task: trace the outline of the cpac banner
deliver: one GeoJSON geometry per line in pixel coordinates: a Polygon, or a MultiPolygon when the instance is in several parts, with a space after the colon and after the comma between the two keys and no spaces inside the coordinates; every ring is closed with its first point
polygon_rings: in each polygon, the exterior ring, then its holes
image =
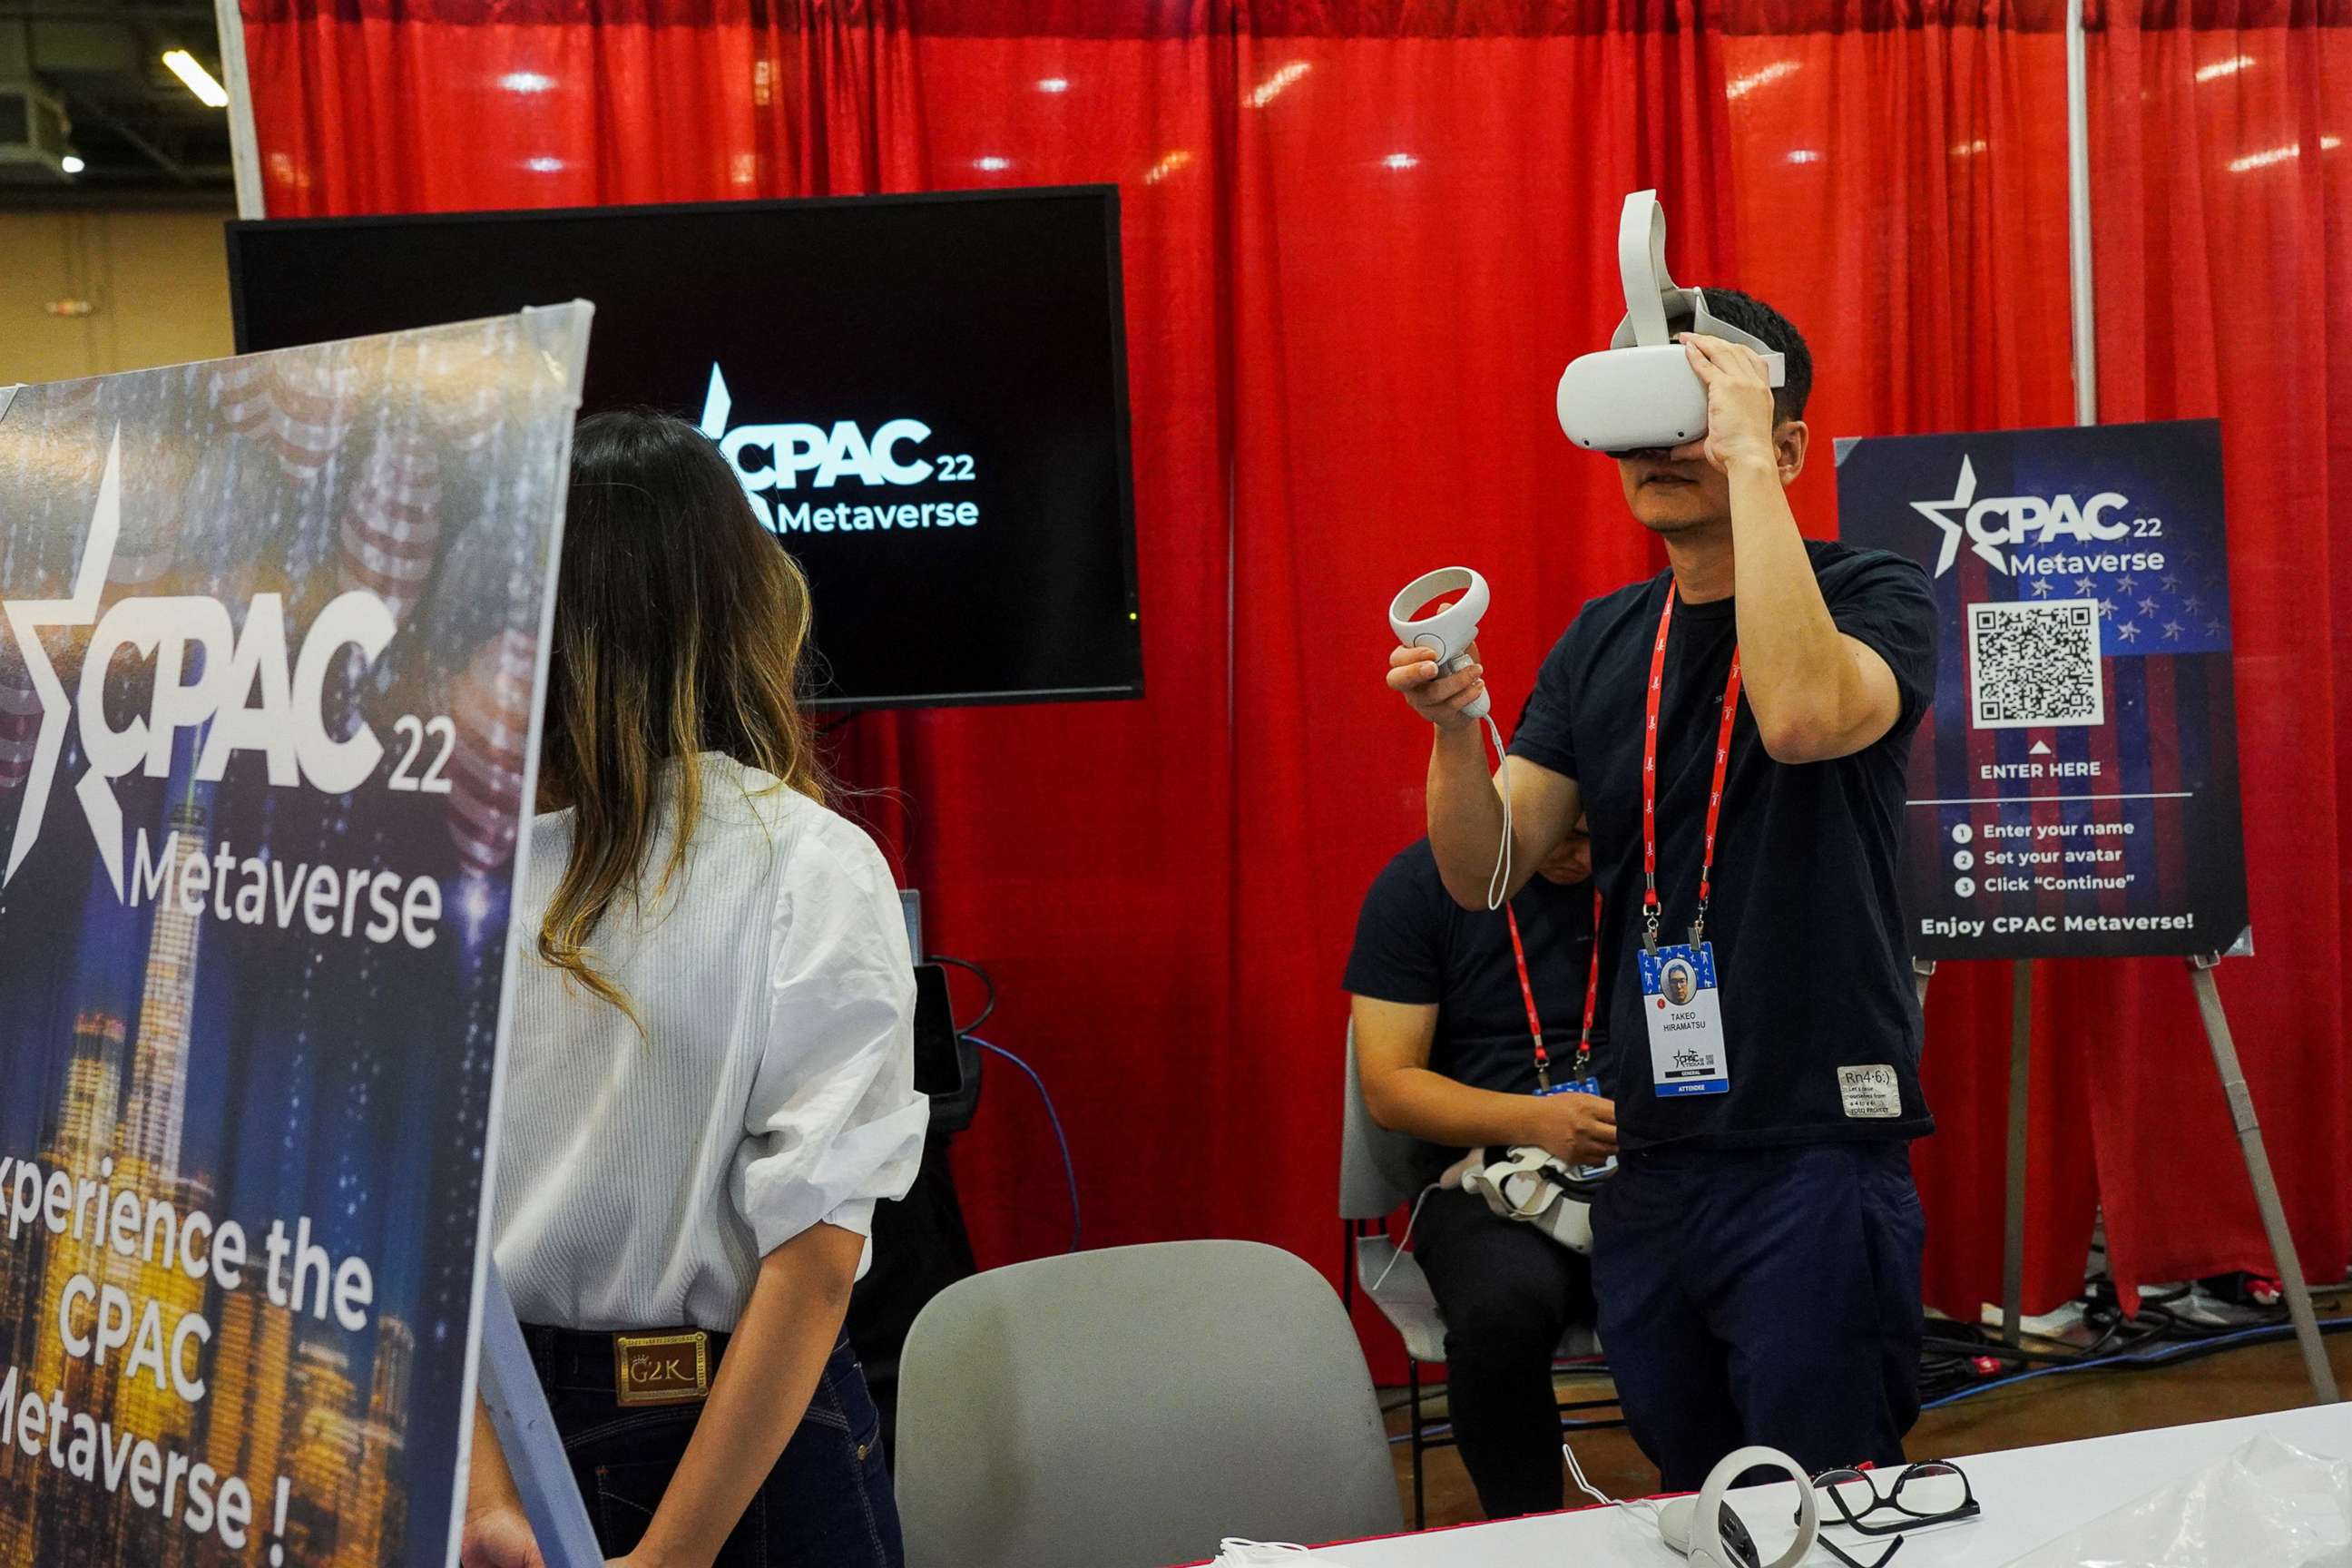
{"type": "Polygon", "coordinates": [[[2220,434],[2215,421],[1845,441],[1837,447],[1842,537],[1916,558],[1930,573],[1942,615],[1938,694],[1912,752],[1903,891],[1913,952],[1926,958],[2213,953],[2250,942],[2240,809],[2220,434]]]}
{"type": "Polygon", "coordinates": [[[0,395],[0,1563],[107,1568],[423,1568],[453,1561],[452,1496],[470,1395],[485,1163],[509,946],[509,887],[532,774],[536,689],[589,309],[572,305],[520,317],[0,395]]]}

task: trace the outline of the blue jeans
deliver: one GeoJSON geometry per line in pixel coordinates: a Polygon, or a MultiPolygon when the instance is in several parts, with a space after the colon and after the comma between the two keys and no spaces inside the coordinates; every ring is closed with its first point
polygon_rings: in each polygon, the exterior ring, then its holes
{"type": "Polygon", "coordinates": [[[1758,1443],[1784,1450],[1810,1472],[1861,1463],[1896,1464],[1919,1409],[1919,1357],[1925,1323],[1920,1286],[1924,1223],[1905,1142],[1853,1142],[1742,1151],[1662,1150],[1628,1154],[1595,1205],[1593,1275],[1600,1337],[1634,1440],[1661,1470],[1666,1490],[1696,1490],[1717,1459],[1738,1447],[1758,1443]]]}
{"type": "MultiPolygon", "coordinates": [[[[846,1338],[833,1352],[798,1428],[715,1560],[715,1568],[903,1568],[904,1558],[898,1517],[885,1462],[878,1414],[846,1338]]],[[[610,1558],[636,1547],[685,1452],[701,1412],[699,1404],[636,1410],[617,1406],[610,1382],[582,1387],[542,1372],[551,1407],[603,1552],[610,1558]]]]}

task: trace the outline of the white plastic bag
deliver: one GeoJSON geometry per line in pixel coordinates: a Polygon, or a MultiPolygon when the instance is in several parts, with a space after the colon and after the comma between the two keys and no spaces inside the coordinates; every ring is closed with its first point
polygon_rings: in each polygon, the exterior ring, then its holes
{"type": "Polygon", "coordinates": [[[1307,1568],[1342,1568],[1336,1561],[1293,1543],[1265,1542],[1228,1537],[1221,1544],[1221,1552],[1211,1568],[1286,1568],[1293,1563],[1307,1568]]]}
{"type": "Polygon", "coordinates": [[[2015,1560],[2012,1568],[2352,1568],[2352,1464],[2307,1453],[2266,1436],[2256,1437],[2223,1458],[2015,1560]]]}

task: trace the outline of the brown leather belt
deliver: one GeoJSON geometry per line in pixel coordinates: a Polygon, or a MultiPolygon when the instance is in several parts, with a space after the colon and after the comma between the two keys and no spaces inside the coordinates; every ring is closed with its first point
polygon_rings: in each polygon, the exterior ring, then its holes
{"type": "Polygon", "coordinates": [[[523,1331],[542,1382],[551,1388],[583,1393],[609,1392],[617,1405],[631,1408],[696,1404],[706,1400],[729,1335],[689,1328],[618,1332],[585,1331],[527,1325],[523,1331]]]}

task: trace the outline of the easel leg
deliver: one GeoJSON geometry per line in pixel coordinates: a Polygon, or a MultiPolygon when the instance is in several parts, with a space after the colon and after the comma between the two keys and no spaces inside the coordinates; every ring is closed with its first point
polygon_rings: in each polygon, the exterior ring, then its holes
{"type": "Polygon", "coordinates": [[[480,1378],[481,1396],[548,1568],[601,1568],[605,1560],[597,1543],[508,1293],[495,1268],[488,1268],[484,1295],[480,1378]]]}
{"type": "Polygon", "coordinates": [[[2265,1232],[2305,1364],[2315,1404],[2335,1403],[2339,1395],[2331,1365],[2316,1324],[2303,1269],[2287,1225],[2253,1105],[2231,1037],[2212,973],[2220,956],[2190,959],[2191,977],[2205,1030],[2230,1108],[2265,1232]]]}
{"type": "Polygon", "coordinates": [[[2020,959],[2012,965],[2012,1001],[2003,1268],[2002,1337],[2006,1344],[2018,1345],[2021,1332],[2028,1140],[2032,976],[2032,961],[2020,959]]]}

